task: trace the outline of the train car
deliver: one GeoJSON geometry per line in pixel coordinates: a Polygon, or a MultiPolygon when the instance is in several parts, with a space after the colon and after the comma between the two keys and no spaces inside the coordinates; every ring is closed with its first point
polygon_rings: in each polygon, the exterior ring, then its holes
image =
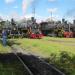
{"type": "Polygon", "coordinates": [[[30,20],[32,21],[26,22],[23,23],[23,22],[18,25],[16,23],[12,18],[10,25],[7,24],[7,26],[5,22],[5,27],[4,28],[6,29],[8,36],[8,38],[20,38],[18,37],[22,38],[26,37],[27,38],[32,38],[37,39],[35,38],[39,39],[42,38],[43,35],[42,34],[40,29],[40,25],[36,23],[35,19],[33,18],[30,20]],[[9,28],[9,26],[10,26],[10,27],[9,28]]]}
{"type": "Polygon", "coordinates": [[[71,24],[66,22],[62,23],[64,22],[61,23],[60,21],[59,23],[55,22],[56,23],[48,22],[42,22],[41,25],[41,29],[42,33],[46,36],[55,37],[61,37],[70,38],[74,38],[75,36],[75,24],[71,24]]]}
{"type": "Polygon", "coordinates": [[[64,32],[64,37],[69,38],[73,38],[74,37],[74,33],[72,32],[64,32]]]}
{"type": "Polygon", "coordinates": [[[31,23],[33,24],[29,27],[28,26],[28,30],[27,34],[29,35],[26,35],[30,38],[36,39],[40,39],[44,36],[43,35],[40,29],[39,24],[35,23],[31,23]]]}

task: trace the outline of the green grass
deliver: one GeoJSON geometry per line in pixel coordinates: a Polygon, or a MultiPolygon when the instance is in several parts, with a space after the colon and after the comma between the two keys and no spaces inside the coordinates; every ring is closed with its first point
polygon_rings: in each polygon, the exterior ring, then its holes
{"type": "Polygon", "coordinates": [[[57,53],[57,54],[62,51],[65,51],[70,52],[75,54],[75,38],[57,38],[49,37],[45,37],[42,39],[26,39],[28,38],[20,39],[15,39],[14,41],[17,43],[19,43],[19,46],[25,50],[29,52],[34,53],[34,54],[42,56],[47,57],[52,53],[57,53]]]}
{"type": "MultiPolygon", "coordinates": [[[[17,39],[11,39],[9,40],[11,44],[16,46],[17,48],[18,46],[22,48],[23,48],[25,52],[29,52],[33,54],[38,55],[42,57],[50,57],[50,54],[53,53],[59,54],[61,51],[65,51],[69,53],[70,54],[75,54],[75,38],[60,38],[48,37],[44,37],[41,39],[26,39],[28,38],[19,39],[21,38],[17,39]],[[15,45],[19,45],[17,46],[15,45]]],[[[4,47],[0,42],[0,53],[7,53],[11,51],[11,48],[8,46],[4,47]]],[[[7,75],[11,75],[10,74],[13,69],[13,72],[16,70],[13,68],[13,66],[9,66],[12,64],[6,64],[8,68],[8,69],[12,67],[12,69],[12,70],[11,70],[8,72],[5,71],[5,75],[7,72],[7,75]]],[[[2,63],[0,63],[0,67],[3,67],[4,64],[2,63]]],[[[74,74],[71,75],[75,75],[75,71],[73,72],[74,74]]],[[[1,71],[0,73],[2,73],[1,71]]]]}
{"type": "Polygon", "coordinates": [[[1,42],[0,44],[0,53],[7,53],[11,52],[11,48],[8,46],[6,46],[4,47],[1,42]]]}
{"type": "MultiPolygon", "coordinates": [[[[13,45],[16,45],[14,44],[18,45],[26,51],[27,51],[36,55],[42,56],[45,57],[49,57],[51,53],[57,53],[57,54],[62,51],[67,51],[67,52],[75,54],[75,38],[59,38],[55,37],[57,38],[53,37],[43,37],[43,39],[26,39],[28,38],[20,39],[21,38],[17,39],[9,39],[14,42],[13,45]]],[[[6,53],[11,52],[11,48],[8,46],[4,47],[0,42],[0,53],[6,53]]]]}
{"type": "Polygon", "coordinates": [[[20,62],[16,60],[16,61],[11,62],[7,62],[3,63],[5,62],[0,62],[0,75],[25,75],[23,74],[28,75],[27,72],[23,66],[20,62]]]}

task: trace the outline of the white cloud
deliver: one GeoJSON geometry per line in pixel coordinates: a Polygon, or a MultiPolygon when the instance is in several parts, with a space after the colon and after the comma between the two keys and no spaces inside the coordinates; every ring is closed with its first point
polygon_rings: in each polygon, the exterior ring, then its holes
{"type": "Polygon", "coordinates": [[[15,2],[15,0],[5,0],[5,3],[9,4],[15,2]]]}
{"type": "Polygon", "coordinates": [[[49,13],[56,13],[58,9],[59,8],[51,8],[47,9],[49,13]]]}
{"type": "Polygon", "coordinates": [[[10,19],[8,15],[3,15],[5,14],[0,13],[0,18],[4,20],[9,20],[10,19]]]}
{"type": "Polygon", "coordinates": [[[27,14],[26,13],[26,11],[28,7],[34,0],[24,0],[22,1],[22,5],[23,15],[27,14]]]}
{"type": "Polygon", "coordinates": [[[57,15],[53,15],[52,18],[50,17],[52,16],[48,17],[53,20],[55,21],[62,20],[62,16],[57,15]]]}
{"type": "MultiPolygon", "coordinates": [[[[39,22],[44,21],[48,18],[46,17],[44,17],[37,14],[35,14],[35,18],[37,23],[41,23],[39,22]]],[[[20,19],[25,19],[23,18],[28,19],[29,19],[34,16],[33,15],[32,13],[29,14],[24,15],[26,16],[20,16],[20,19]]]]}
{"type": "Polygon", "coordinates": [[[11,20],[11,18],[15,18],[13,19],[18,20],[21,18],[16,11],[13,11],[7,15],[5,15],[1,13],[0,12],[0,17],[4,20],[11,20]]]}

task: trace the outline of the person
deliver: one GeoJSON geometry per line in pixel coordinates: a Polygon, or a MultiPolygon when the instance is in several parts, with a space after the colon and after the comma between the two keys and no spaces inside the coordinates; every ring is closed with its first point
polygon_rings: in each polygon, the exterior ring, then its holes
{"type": "Polygon", "coordinates": [[[4,46],[6,46],[7,42],[7,33],[5,29],[3,29],[2,32],[2,41],[4,46]]]}

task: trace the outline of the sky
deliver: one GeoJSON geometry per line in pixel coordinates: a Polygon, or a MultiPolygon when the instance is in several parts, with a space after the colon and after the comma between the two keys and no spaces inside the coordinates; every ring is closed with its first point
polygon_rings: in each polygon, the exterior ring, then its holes
{"type": "Polygon", "coordinates": [[[52,18],[56,20],[61,20],[62,18],[66,18],[65,19],[70,21],[74,19],[75,19],[75,0],[0,0],[0,16],[4,19],[11,19],[12,17],[16,19],[27,18],[31,17],[33,15],[32,11],[33,13],[33,9],[35,6],[35,15],[36,19],[40,20],[44,20],[48,18],[51,18],[51,12],[52,14],[52,18]]]}

